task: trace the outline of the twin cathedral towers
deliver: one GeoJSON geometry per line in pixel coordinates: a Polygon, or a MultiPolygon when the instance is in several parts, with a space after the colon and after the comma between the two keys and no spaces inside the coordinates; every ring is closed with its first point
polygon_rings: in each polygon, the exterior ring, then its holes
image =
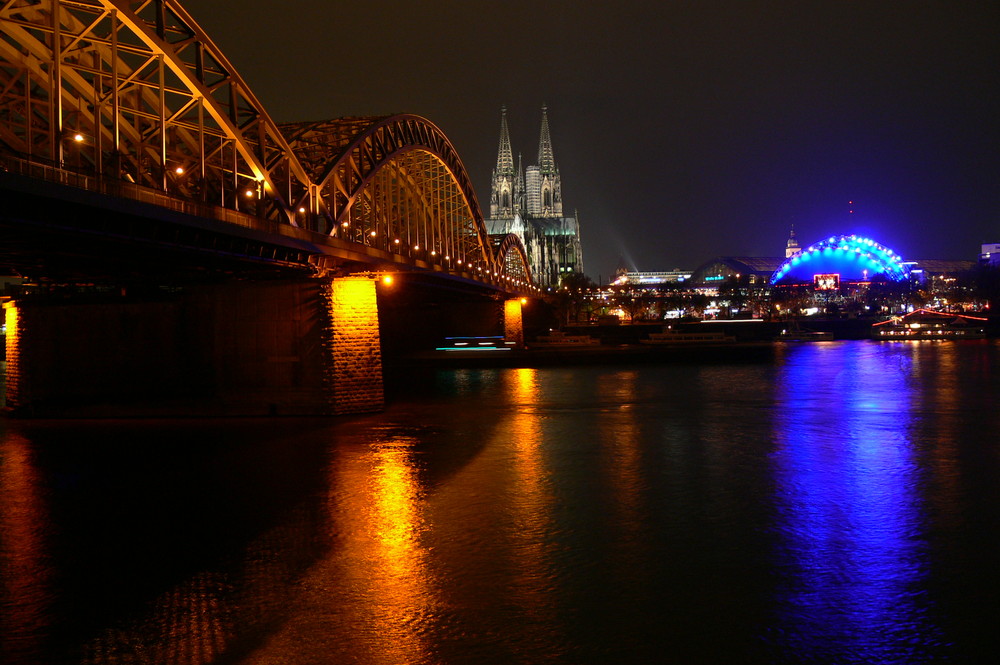
{"type": "Polygon", "coordinates": [[[560,175],[554,159],[547,115],[547,107],[543,106],[537,164],[522,167],[520,154],[515,168],[505,107],[501,111],[501,127],[497,163],[492,176],[489,219],[485,222],[491,235],[514,233],[520,237],[525,248],[533,278],[538,285],[545,287],[558,287],[563,277],[568,274],[584,272],[578,222],[575,214],[571,217],[564,216],[560,175]]]}

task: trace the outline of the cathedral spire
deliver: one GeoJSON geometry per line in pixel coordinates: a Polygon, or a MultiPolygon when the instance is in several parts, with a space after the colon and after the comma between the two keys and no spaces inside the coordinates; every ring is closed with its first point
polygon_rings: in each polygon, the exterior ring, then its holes
{"type": "Polygon", "coordinates": [[[490,206],[490,217],[494,219],[502,218],[507,219],[514,217],[515,174],[506,115],[506,106],[501,108],[501,128],[498,152],[497,163],[492,175],[490,206]]]}
{"type": "Polygon", "coordinates": [[[521,154],[519,152],[518,160],[517,175],[515,189],[515,212],[522,216],[526,215],[527,211],[526,192],[525,177],[521,154]]]}
{"type": "Polygon", "coordinates": [[[510,139],[506,115],[506,108],[504,105],[501,110],[502,115],[498,154],[495,175],[513,175],[514,169],[510,139]]]}
{"type": "Polygon", "coordinates": [[[545,174],[554,174],[556,169],[551,142],[547,114],[547,105],[543,104],[542,111],[542,119],[538,158],[538,164],[540,173],[545,174]]]}

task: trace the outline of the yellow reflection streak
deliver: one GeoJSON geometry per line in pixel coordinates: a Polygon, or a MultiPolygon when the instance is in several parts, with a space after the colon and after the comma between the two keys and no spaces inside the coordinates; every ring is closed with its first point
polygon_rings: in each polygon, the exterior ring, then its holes
{"type": "Polygon", "coordinates": [[[407,451],[397,450],[388,450],[375,453],[376,460],[372,480],[372,506],[370,517],[376,540],[371,554],[385,565],[395,581],[406,582],[405,587],[396,587],[395,592],[403,591],[401,599],[420,597],[424,586],[422,573],[419,568],[424,565],[424,553],[419,538],[424,525],[417,504],[420,492],[418,483],[407,451]]]}
{"type": "Polygon", "coordinates": [[[7,434],[0,439],[0,652],[16,659],[19,654],[30,654],[36,652],[38,643],[45,637],[50,596],[49,582],[50,572],[44,563],[45,549],[43,526],[47,521],[43,502],[39,493],[37,473],[34,466],[28,441],[17,435],[7,434]]]}
{"type": "Polygon", "coordinates": [[[548,570],[551,546],[547,540],[552,527],[552,511],[554,503],[542,447],[545,439],[536,407],[542,399],[537,369],[522,368],[511,371],[510,394],[516,406],[509,423],[513,451],[511,487],[515,491],[511,505],[511,540],[515,562],[513,569],[520,572],[511,583],[512,600],[538,625],[557,625],[550,608],[554,605],[547,596],[552,592],[552,575],[548,570]]]}
{"type": "Polygon", "coordinates": [[[287,622],[243,662],[250,664],[317,662],[362,662],[372,665],[390,665],[433,662],[427,638],[440,611],[440,603],[424,538],[428,527],[425,515],[427,501],[419,478],[418,455],[413,449],[416,439],[397,435],[381,435],[366,447],[338,446],[330,466],[329,523],[335,551],[312,568],[298,586],[300,590],[287,622]],[[331,603],[330,588],[346,590],[331,603]]]}
{"type": "Polygon", "coordinates": [[[637,372],[618,372],[613,379],[602,382],[601,388],[610,403],[617,406],[618,410],[614,415],[599,419],[600,440],[607,461],[605,466],[611,478],[611,484],[614,494],[616,513],[615,525],[625,536],[619,542],[632,543],[642,530],[640,512],[642,476],[641,456],[637,446],[639,431],[634,406],[638,398],[636,387],[637,372]]]}
{"type": "Polygon", "coordinates": [[[428,646],[422,630],[434,615],[437,602],[422,535],[426,528],[423,512],[423,498],[413,452],[410,447],[415,442],[404,437],[396,437],[376,445],[370,453],[359,458],[350,473],[339,478],[346,502],[336,507],[337,519],[344,518],[345,569],[334,573],[351,579],[358,591],[351,599],[346,623],[363,628],[366,638],[361,643],[372,648],[365,656],[370,663],[416,663],[425,661],[428,646]]]}

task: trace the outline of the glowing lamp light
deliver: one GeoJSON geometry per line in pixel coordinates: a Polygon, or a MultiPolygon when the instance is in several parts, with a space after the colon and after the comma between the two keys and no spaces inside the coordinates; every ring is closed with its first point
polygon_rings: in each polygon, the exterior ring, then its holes
{"type": "Polygon", "coordinates": [[[392,284],[393,282],[393,277],[390,275],[384,275],[382,278],[382,283],[388,286],[392,284]]]}
{"type": "Polygon", "coordinates": [[[79,142],[83,142],[84,138],[83,134],[77,133],[73,135],[73,140],[79,143],[79,142]]]}
{"type": "Polygon", "coordinates": [[[377,236],[377,232],[373,230],[373,231],[370,232],[370,236],[372,237],[376,237],[377,236]]]}
{"type": "Polygon", "coordinates": [[[304,207],[300,207],[299,209],[299,213],[305,213],[306,211],[306,209],[304,207]]]}
{"type": "Polygon", "coordinates": [[[244,193],[247,198],[252,198],[254,197],[254,193],[253,191],[248,189],[244,193]]]}
{"type": "Polygon", "coordinates": [[[178,175],[182,175],[186,172],[182,166],[179,166],[174,169],[174,172],[178,175]]]}

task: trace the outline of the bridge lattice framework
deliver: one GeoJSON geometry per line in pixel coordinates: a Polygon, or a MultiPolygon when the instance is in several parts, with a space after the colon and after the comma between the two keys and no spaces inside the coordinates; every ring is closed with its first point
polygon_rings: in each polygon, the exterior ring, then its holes
{"type": "Polygon", "coordinates": [[[354,243],[380,256],[390,252],[397,263],[428,266],[481,281],[511,292],[533,289],[525,251],[517,236],[490,238],[469,177],[452,143],[438,127],[422,117],[406,114],[278,125],[274,122],[237,71],[177,0],[0,0],[0,157],[88,177],[73,182],[124,184],[114,191],[153,190],[174,200],[196,203],[226,222],[234,211],[354,243]]]}

